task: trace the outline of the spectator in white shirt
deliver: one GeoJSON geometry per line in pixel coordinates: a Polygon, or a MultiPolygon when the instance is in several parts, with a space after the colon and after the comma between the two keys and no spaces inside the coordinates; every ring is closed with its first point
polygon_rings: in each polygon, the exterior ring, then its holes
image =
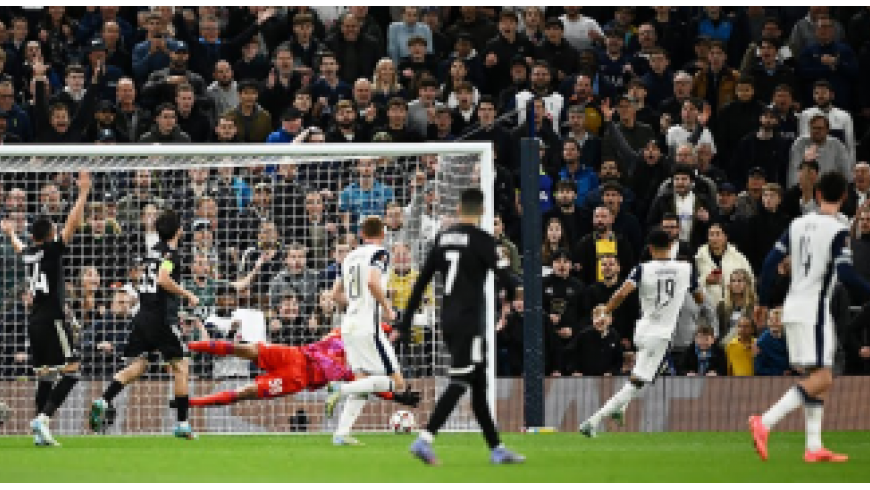
{"type": "Polygon", "coordinates": [[[856,145],[853,122],[852,118],[848,112],[833,105],[835,95],[831,84],[826,80],[819,80],[814,84],[813,95],[816,106],[808,108],[798,114],[799,122],[799,136],[810,136],[810,119],[814,116],[820,114],[826,116],[830,127],[829,131],[831,135],[839,139],[845,146],[851,161],[856,161],[856,145]]]}
{"type": "Polygon", "coordinates": [[[603,31],[597,21],[589,17],[585,17],[580,13],[581,7],[576,6],[572,7],[564,7],[566,13],[558,18],[563,21],[564,28],[564,37],[569,43],[572,46],[579,51],[592,48],[595,41],[603,41],[604,37],[603,31]]]}

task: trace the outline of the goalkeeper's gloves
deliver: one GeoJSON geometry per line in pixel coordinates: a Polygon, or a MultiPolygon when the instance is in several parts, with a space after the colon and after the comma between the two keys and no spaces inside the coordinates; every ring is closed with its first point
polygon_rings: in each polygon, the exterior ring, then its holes
{"type": "Polygon", "coordinates": [[[417,407],[421,399],[421,393],[418,391],[413,391],[408,387],[404,392],[398,393],[393,393],[393,401],[400,404],[415,408],[417,407]]]}

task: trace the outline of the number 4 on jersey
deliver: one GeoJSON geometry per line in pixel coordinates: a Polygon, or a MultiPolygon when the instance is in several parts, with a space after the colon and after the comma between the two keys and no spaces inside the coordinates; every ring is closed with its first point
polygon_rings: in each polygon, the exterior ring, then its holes
{"type": "Polygon", "coordinates": [[[35,262],[31,264],[31,270],[29,276],[29,289],[32,295],[39,291],[43,294],[49,294],[49,288],[46,274],[40,271],[39,262],[35,262]]]}

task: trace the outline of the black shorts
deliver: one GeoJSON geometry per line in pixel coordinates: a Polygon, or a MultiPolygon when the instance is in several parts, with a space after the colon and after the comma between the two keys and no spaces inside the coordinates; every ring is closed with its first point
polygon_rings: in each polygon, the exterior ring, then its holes
{"type": "Polygon", "coordinates": [[[49,367],[59,367],[80,360],[78,336],[63,318],[30,318],[28,324],[28,331],[31,354],[31,363],[34,368],[49,367]]]}
{"type": "Polygon", "coordinates": [[[451,356],[451,363],[447,374],[454,375],[469,374],[473,369],[480,365],[485,366],[486,362],[486,342],[484,337],[476,329],[458,328],[444,331],[444,340],[449,352],[451,356]]]}
{"type": "Polygon", "coordinates": [[[170,361],[187,357],[187,347],[183,340],[180,328],[177,324],[171,325],[164,321],[138,317],[133,319],[131,332],[123,356],[129,359],[145,356],[158,351],[164,361],[170,361]]]}

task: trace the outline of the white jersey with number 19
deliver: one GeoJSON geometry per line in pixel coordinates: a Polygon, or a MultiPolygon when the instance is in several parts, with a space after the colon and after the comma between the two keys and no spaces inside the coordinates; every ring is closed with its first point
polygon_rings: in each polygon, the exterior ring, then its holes
{"type": "Polygon", "coordinates": [[[341,272],[341,279],[344,292],[348,302],[346,312],[342,322],[342,333],[347,332],[356,328],[363,328],[374,331],[380,327],[379,305],[369,289],[368,282],[371,267],[377,267],[381,272],[382,282],[381,286],[386,290],[387,270],[389,263],[389,254],[382,246],[371,244],[367,244],[359,247],[348,254],[342,263],[341,272]]]}
{"type": "Polygon", "coordinates": [[[626,280],[636,285],[641,305],[642,315],[636,325],[635,337],[670,340],[676,327],[678,317],[688,292],[697,290],[698,286],[692,265],[686,261],[666,260],[652,260],[635,266],[626,280]]]}

